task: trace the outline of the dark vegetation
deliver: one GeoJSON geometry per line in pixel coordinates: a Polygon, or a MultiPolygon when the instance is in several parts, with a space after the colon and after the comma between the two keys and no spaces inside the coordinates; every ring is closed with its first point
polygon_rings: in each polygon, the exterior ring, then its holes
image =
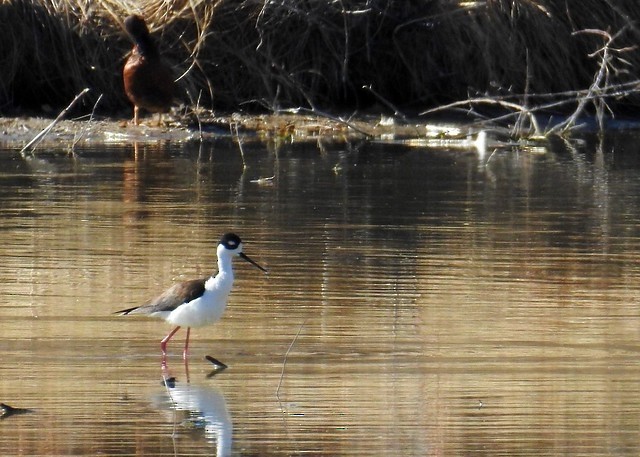
{"type": "Polygon", "coordinates": [[[525,125],[528,132],[541,133],[533,114],[553,112],[580,115],[634,114],[640,101],[637,90],[640,50],[635,47],[640,38],[640,2],[633,0],[504,0],[469,1],[437,0],[226,0],[199,1],[53,0],[6,0],[0,3],[0,113],[7,115],[41,111],[46,106],[55,113],[86,87],[91,88],[77,109],[91,110],[100,96],[97,112],[113,114],[131,111],[123,92],[121,74],[124,58],[131,46],[121,26],[128,13],[142,14],[176,72],[186,105],[213,110],[276,111],[295,107],[336,112],[374,112],[413,116],[443,109],[487,114],[496,117],[505,114],[508,123],[525,125]]]}

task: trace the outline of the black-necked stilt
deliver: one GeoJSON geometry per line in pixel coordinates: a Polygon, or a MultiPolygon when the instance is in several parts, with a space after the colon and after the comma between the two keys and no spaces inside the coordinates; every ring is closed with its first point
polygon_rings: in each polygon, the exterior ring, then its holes
{"type": "Polygon", "coordinates": [[[233,286],[234,276],[232,265],[233,256],[239,256],[267,274],[267,270],[262,267],[243,253],[243,247],[241,239],[233,233],[223,235],[217,247],[218,273],[214,276],[177,283],[155,298],[141,306],[115,312],[120,315],[141,314],[162,318],[176,326],[161,342],[162,355],[166,357],[166,347],[168,342],[181,327],[187,327],[187,332],[183,356],[186,361],[188,354],[190,328],[212,324],[221,318],[227,304],[229,294],[233,286]]]}

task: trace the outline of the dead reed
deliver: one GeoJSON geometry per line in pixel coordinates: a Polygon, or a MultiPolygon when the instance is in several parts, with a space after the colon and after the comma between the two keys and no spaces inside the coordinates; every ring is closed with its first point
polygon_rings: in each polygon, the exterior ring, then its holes
{"type": "MultiPolygon", "coordinates": [[[[369,108],[378,103],[378,109],[387,111],[392,106],[409,113],[475,97],[501,98],[520,105],[578,98],[588,92],[596,76],[603,68],[595,53],[604,43],[601,35],[577,32],[588,29],[604,31],[615,37],[615,51],[607,69],[607,85],[627,89],[605,93],[607,107],[615,111],[635,107],[640,102],[634,86],[640,65],[640,52],[633,47],[640,37],[640,2],[633,0],[503,0],[468,1],[418,0],[409,2],[398,0],[171,0],[5,0],[0,3],[0,113],[63,107],[85,86],[92,91],[83,101],[88,108],[103,94],[98,110],[114,113],[129,106],[122,92],[121,69],[130,44],[122,30],[122,19],[132,12],[143,14],[180,79],[186,103],[210,109],[278,109],[296,107],[331,110],[353,110],[369,108]]],[[[553,109],[571,111],[576,107],[550,104],[553,109]]]]}

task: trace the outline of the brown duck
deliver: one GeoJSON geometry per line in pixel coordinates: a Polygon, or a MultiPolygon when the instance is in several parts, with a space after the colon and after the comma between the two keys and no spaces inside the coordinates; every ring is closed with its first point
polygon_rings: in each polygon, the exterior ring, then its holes
{"type": "Polygon", "coordinates": [[[161,121],[161,113],[168,112],[175,98],[176,88],[171,69],[163,62],[156,44],[151,36],[143,17],[132,15],[126,18],[124,22],[126,31],[133,41],[134,45],[125,64],[123,71],[123,76],[125,93],[134,106],[134,124],[139,125],[139,109],[142,108],[150,112],[160,113],[159,125],[161,121]]]}

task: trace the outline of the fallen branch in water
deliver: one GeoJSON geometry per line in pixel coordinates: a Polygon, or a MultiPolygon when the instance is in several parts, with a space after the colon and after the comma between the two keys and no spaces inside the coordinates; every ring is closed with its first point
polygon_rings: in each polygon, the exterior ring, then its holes
{"type": "Polygon", "coordinates": [[[619,55],[632,51],[635,47],[616,48],[611,45],[627,28],[623,29],[613,36],[606,31],[589,29],[575,32],[573,36],[583,34],[605,38],[605,44],[589,55],[589,57],[600,56],[600,63],[589,89],[541,94],[514,94],[499,96],[486,96],[457,101],[421,112],[420,115],[429,115],[442,112],[464,109],[467,113],[472,112],[477,115],[473,108],[480,106],[498,107],[502,112],[496,116],[483,119],[481,123],[497,125],[516,118],[511,128],[510,135],[514,138],[522,138],[522,119],[529,122],[531,136],[539,138],[547,138],[553,135],[565,136],[578,126],[580,119],[584,117],[590,103],[594,108],[599,131],[603,131],[607,112],[613,116],[613,112],[607,103],[607,99],[626,97],[640,92],[640,80],[627,81],[616,84],[611,82],[611,76],[630,73],[622,67],[630,64],[619,55]],[[548,118],[550,112],[573,104],[577,105],[571,114],[556,124],[542,129],[535,115],[544,114],[548,118]],[[538,101],[537,105],[531,101],[538,101]]]}
{"type": "Polygon", "coordinates": [[[523,114],[529,119],[534,130],[535,135],[542,135],[542,132],[535,117],[534,113],[536,109],[527,108],[526,106],[498,98],[484,97],[480,98],[469,99],[452,103],[431,109],[420,113],[420,115],[426,115],[449,110],[460,107],[472,105],[494,105],[511,110],[509,113],[495,118],[491,118],[490,121],[498,122],[507,118],[512,117],[519,116],[523,114]]]}
{"type": "Polygon", "coordinates": [[[626,64],[626,62],[620,58],[615,58],[615,54],[635,50],[635,47],[619,48],[614,48],[611,46],[616,38],[618,37],[625,31],[625,27],[614,35],[602,30],[594,30],[590,29],[574,32],[573,35],[586,34],[600,36],[606,39],[605,44],[600,48],[588,56],[593,57],[600,55],[600,65],[598,71],[594,77],[593,82],[589,88],[585,97],[581,98],[573,114],[564,122],[552,128],[548,134],[552,134],[558,131],[562,133],[566,132],[574,126],[578,117],[583,113],[588,102],[592,102],[596,110],[597,117],[599,128],[602,132],[604,125],[604,116],[605,110],[612,113],[606,101],[610,84],[610,74],[622,73],[613,64],[617,61],[626,64]]]}

